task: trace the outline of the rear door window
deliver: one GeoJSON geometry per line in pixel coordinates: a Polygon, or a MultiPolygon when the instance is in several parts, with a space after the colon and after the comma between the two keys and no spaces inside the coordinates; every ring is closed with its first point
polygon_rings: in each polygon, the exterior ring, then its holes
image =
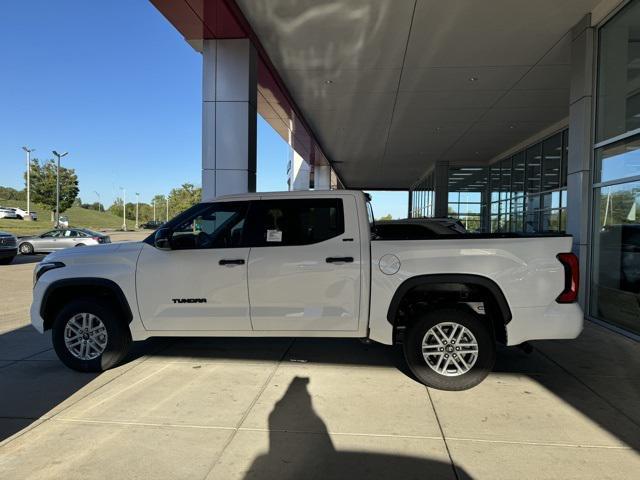
{"type": "Polygon", "coordinates": [[[251,207],[249,228],[250,234],[250,243],[254,246],[279,246],[308,245],[322,242],[340,235],[344,233],[344,220],[342,199],[326,199],[304,199],[266,200],[253,202],[251,207]]]}

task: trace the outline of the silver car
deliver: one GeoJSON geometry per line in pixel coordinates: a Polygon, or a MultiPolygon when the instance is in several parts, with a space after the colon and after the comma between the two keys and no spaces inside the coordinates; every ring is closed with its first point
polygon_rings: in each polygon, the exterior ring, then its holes
{"type": "Polygon", "coordinates": [[[21,254],[26,255],[37,253],[46,253],[67,248],[95,245],[107,243],[111,243],[110,237],[101,233],[82,228],[67,228],[52,230],[36,236],[26,237],[19,238],[18,249],[21,254]]]}

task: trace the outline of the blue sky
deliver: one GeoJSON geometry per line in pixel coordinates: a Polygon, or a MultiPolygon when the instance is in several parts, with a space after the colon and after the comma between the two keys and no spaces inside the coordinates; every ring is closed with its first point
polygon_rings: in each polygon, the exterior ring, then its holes
{"type": "MultiPolygon", "coordinates": [[[[22,188],[25,164],[23,144],[36,149],[33,155],[39,159],[52,158],[51,150],[69,151],[62,164],[76,169],[80,182],[80,196],[84,202],[96,202],[98,191],[103,202],[109,204],[120,194],[119,187],[124,187],[129,195],[139,191],[143,202],[184,182],[201,184],[201,58],[147,0],[112,0],[105,2],[78,0],[23,0],[3,3],[0,19],[0,55],[2,70],[0,81],[0,185],[22,188]]],[[[260,117],[258,123],[258,190],[285,190],[288,146],[260,117]]],[[[376,216],[391,212],[396,217],[406,215],[406,193],[375,193],[376,216]]]]}

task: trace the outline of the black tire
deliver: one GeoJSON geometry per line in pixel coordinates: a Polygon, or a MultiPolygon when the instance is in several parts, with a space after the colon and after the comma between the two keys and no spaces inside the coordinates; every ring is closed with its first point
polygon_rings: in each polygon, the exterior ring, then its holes
{"type": "Polygon", "coordinates": [[[11,264],[13,260],[16,257],[6,257],[0,259],[0,265],[7,265],[11,264]]]}
{"type": "MultiPolygon", "coordinates": [[[[462,307],[447,307],[419,314],[414,323],[409,327],[404,340],[403,348],[406,361],[411,371],[420,382],[427,386],[442,390],[453,391],[465,390],[474,387],[484,380],[494,366],[496,353],[496,346],[489,319],[481,317],[462,307]],[[453,322],[466,328],[474,336],[478,346],[475,362],[469,370],[456,376],[449,376],[436,372],[427,362],[422,353],[422,343],[429,330],[439,324],[453,322]]],[[[454,351],[449,353],[453,356],[454,351]]],[[[449,348],[453,348],[450,343],[449,348]]]]}
{"type": "Polygon", "coordinates": [[[34,249],[33,245],[27,242],[23,242],[25,243],[20,244],[19,248],[20,254],[25,255],[31,255],[34,253],[34,249]]]}
{"type": "Polygon", "coordinates": [[[72,301],[57,314],[53,324],[52,333],[53,345],[57,355],[64,364],[72,369],[83,372],[102,372],[118,365],[127,355],[131,342],[131,335],[127,324],[119,318],[109,306],[94,299],[80,299],[72,301]],[[65,328],[70,320],[80,313],[90,313],[99,318],[105,326],[107,333],[107,344],[102,354],[93,359],[84,360],[74,355],[65,344],[65,328]]]}
{"type": "Polygon", "coordinates": [[[75,247],[83,247],[86,245],[82,243],[78,243],[80,244],[76,244],[75,247]]]}

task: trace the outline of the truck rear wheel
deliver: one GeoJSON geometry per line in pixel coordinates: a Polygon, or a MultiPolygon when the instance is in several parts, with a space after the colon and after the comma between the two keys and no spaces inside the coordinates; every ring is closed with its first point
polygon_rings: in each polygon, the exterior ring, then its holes
{"type": "Polygon", "coordinates": [[[64,364],[75,370],[85,372],[100,372],[116,366],[125,358],[131,343],[131,336],[128,327],[118,319],[111,308],[104,304],[92,299],[79,299],[71,302],[58,313],[53,324],[52,335],[53,345],[57,355],[64,364]]]}
{"type": "Polygon", "coordinates": [[[464,308],[450,307],[422,313],[408,329],[403,345],[405,357],[409,367],[418,380],[427,386],[443,390],[456,391],[469,389],[480,383],[492,369],[495,362],[495,342],[488,322],[464,308]]]}

